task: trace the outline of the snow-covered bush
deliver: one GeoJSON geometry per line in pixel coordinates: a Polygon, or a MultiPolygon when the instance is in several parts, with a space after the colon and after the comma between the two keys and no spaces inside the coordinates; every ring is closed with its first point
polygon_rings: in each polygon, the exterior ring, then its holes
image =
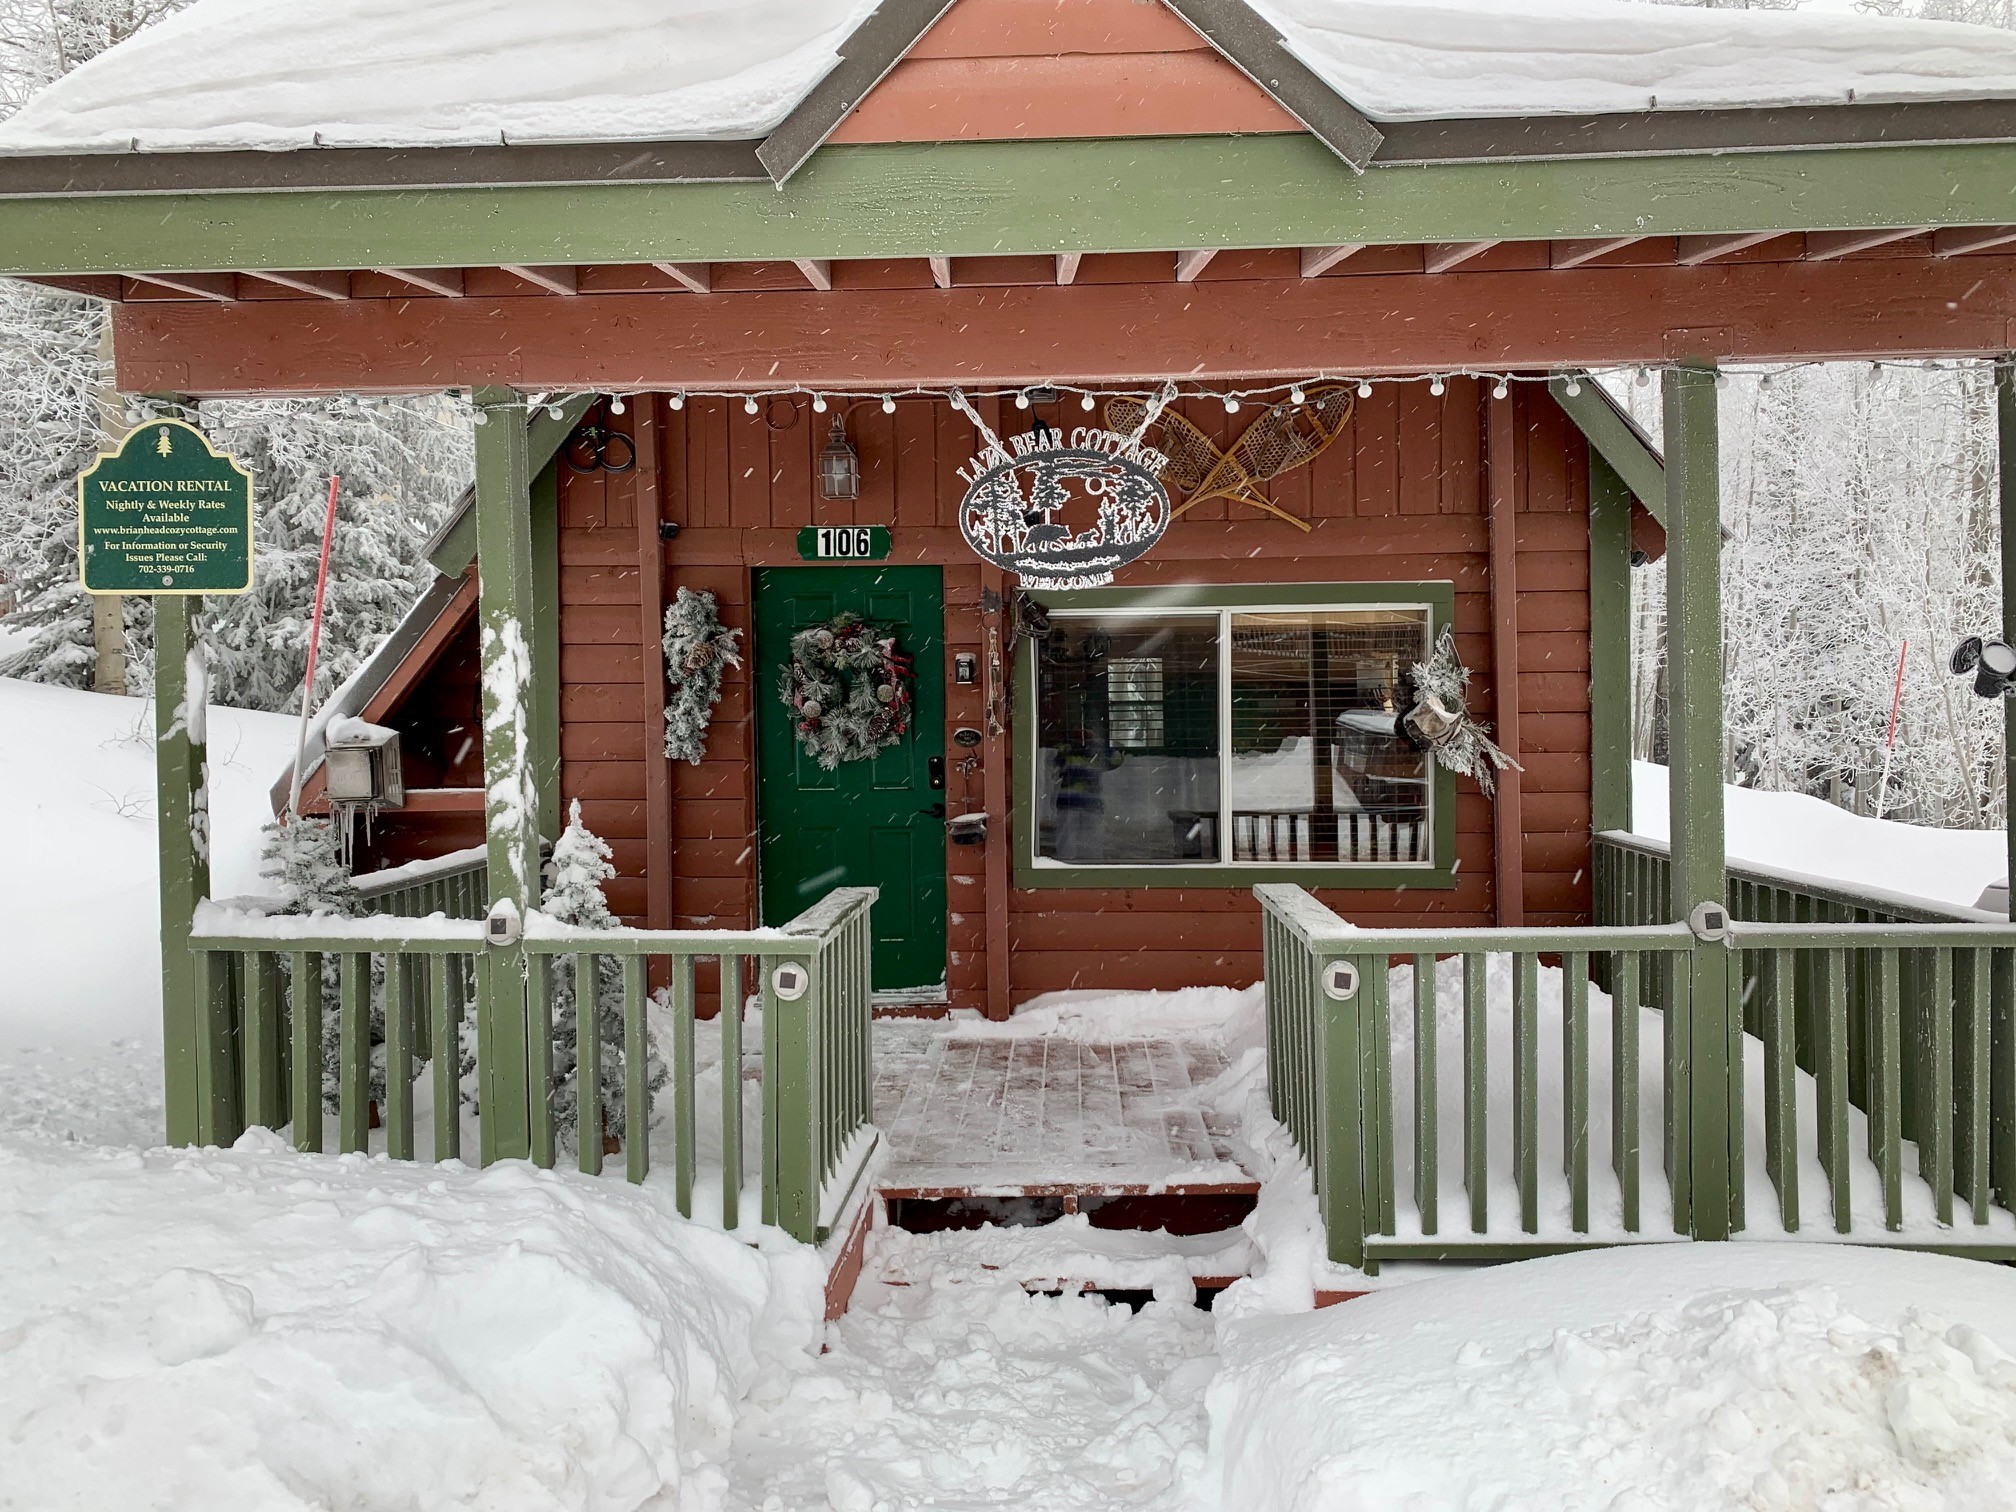
{"type": "MultiPolygon", "coordinates": [[[[595,931],[617,928],[618,921],[608,908],[601,884],[616,876],[609,846],[582,821],[578,799],[570,805],[568,824],[553,849],[540,911],[564,925],[595,931]]],[[[622,1129],[626,1106],[622,966],[618,957],[598,956],[594,1027],[600,1050],[598,1083],[606,1133],[622,1129]]],[[[576,1071],[580,1036],[575,956],[557,957],[553,969],[553,1107],[557,1132],[580,1140],[576,1071]]],[[[665,1085],[669,1072],[654,1047],[649,1047],[646,1080],[652,1092],[665,1085]]],[[[603,1137],[591,1129],[585,1137],[603,1137]]]]}

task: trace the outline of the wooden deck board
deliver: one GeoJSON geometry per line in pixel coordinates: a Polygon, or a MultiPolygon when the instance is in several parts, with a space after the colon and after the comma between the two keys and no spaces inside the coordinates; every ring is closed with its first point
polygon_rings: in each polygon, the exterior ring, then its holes
{"type": "Polygon", "coordinates": [[[1205,1040],[1091,1042],[1067,1035],[1010,1035],[922,1021],[887,1020],[877,1023],[876,1116],[890,1152],[880,1183],[890,1193],[995,1195],[1049,1193],[1253,1190],[1257,1185],[1237,1160],[1230,1136],[1234,1121],[1206,1105],[1202,1089],[1225,1070],[1222,1052],[1205,1040]]]}

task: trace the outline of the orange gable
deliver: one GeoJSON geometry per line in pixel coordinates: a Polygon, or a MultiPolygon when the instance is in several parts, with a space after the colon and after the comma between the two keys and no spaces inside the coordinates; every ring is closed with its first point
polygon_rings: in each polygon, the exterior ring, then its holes
{"type": "Polygon", "coordinates": [[[854,110],[829,140],[866,143],[1299,132],[1302,125],[1158,0],[961,0],[854,110]]]}

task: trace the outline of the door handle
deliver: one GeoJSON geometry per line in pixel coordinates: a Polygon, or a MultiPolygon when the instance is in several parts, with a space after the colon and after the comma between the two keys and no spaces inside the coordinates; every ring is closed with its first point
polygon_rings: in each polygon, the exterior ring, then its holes
{"type": "MultiPolygon", "coordinates": [[[[942,755],[934,755],[927,759],[928,786],[932,791],[944,791],[946,784],[946,761],[942,755]]],[[[942,814],[943,804],[938,806],[942,814]]]]}
{"type": "Polygon", "coordinates": [[[930,805],[926,808],[919,811],[921,815],[942,820],[947,817],[946,803],[938,802],[930,805]]]}

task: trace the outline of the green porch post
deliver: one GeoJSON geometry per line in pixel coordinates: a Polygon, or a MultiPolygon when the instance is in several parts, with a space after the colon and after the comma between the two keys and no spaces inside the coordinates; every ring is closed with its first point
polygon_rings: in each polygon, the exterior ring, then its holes
{"type": "MultiPolygon", "coordinates": [[[[1996,379],[1999,445],[1999,480],[2003,617],[2003,638],[2016,644],[2016,355],[2012,355],[1997,367],[1996,379]]],[[[2011,918],[2016,921],[2016,824],[2006,816],[2016,809],[2016,701],[2005,701],[2005,826],[2008,836],[2011,918]]]]}
{"type": "MultiPolygon", "coordinates": [[[[1676,922],[1688,922],[1698,904],[1726,904],[1724,805],[1718,390],[1714,368],[1700,365],[1667,373],[1663,395],[1666,461],[1668,641],[1672,909],[1676,922]]],[[[1704,1239],[1727,1239],[1732,1229],[1731,1146],[1729,955],[1722,942],[1699,942],[1682,963],[1688,991],[1677,996],[1667,1022],[1674,1087],[1685,1104],[1685,1133],[1673,1140],[1672,1161],[1686,1166],[1685,1178],[1675,1170],[1676,1227],[1704,1239]]]]}
{"type": "Polygon", "coordinates": [[[210,892],[210,826],[205,725],[207,674],[192,626],[201,599],[181,596],[155,597],[155,716],[166,1137],[170,1145],[229,1144],[242,1132],[229,1002],[204,959],[190,949],[194,909],[210,892]]]}
{"type": "MultiPolygon", "coordinates": [[[[509,388],[488,387],[477,390],[475,503],[480,585],[481,687],[489,900],[491,914],[513,913],[521,920],[538,899],[539,796],[532,745],[531,681],[535,618],[529,452],[523,404],[509,388]]],[[[522,944],[486,946],[478,974],[478,1032],[481,1162],[531,1156],[529,957],[522,944]]]]}
{"type": "Polygon", "coordinates": [[[1632,493],[1614,468],[1592,449],[1590,458],[1591,694],[1593,771],[1592,818],[1596,833],[1632,829],[1631,669],[1632,609],[1630,572],[1632,493]]]}

